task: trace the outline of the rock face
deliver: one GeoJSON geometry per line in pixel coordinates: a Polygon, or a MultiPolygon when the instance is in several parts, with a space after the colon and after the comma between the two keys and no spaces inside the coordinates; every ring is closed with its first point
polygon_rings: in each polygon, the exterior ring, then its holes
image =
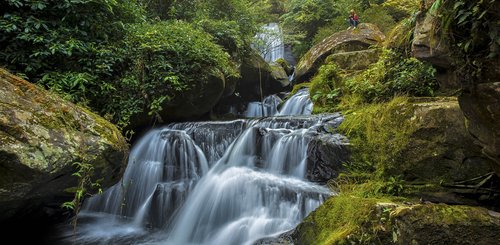
{"type": "Polygon", "coordinates": [[[351,31],[349,30],[336,33],[312,47],[300,60],[296,67],[295,74],[293,81],[294,84],[305,81],[312,77],[317,70],[327,57],[332,54],[365,50],[384,41],[385,36],[375,25],[367,23],[363,23],[358,26],[358,29],[351,31]]]}
{"type": "MultiPolygon", "coordinates": [[[[412,51],[415,57],[429,62],[438,68],[438,77],[441,87],[456,89],[462,89],[463,91],[459,98],[460,106],[468,121],[467,128],[472,135],[476,139],[474,143],[481,146],[484,155],[492,160],[492,165],[496,172],[500,177],[500,84],[498,80],[500,76],[500,60],[498,57],[494,60],[489,60],[482,73],[482,77],[478,78],[474,81],[462,79],[457,73],[452,60],[448,58],[450,43],[446,41],[440,41],[436,39],[447,35],[439,32],[443,28],[437,28],[436,24],[441,22],[436,17],[424,11],[419,14],[417,21],[417,26],[412,47],[412,51]]],[[[427,10],[435,0],[427,0],[425,6],[427,10]]]]}
{"type": "Polygon", "coordinates": [[[439,179],[449,182],[471,179],[491,172],[491,161],[481,155],[481,148],[473,144],[474,140],[468,132],[465,126],[465,118],[459,106],[456,98],[452,97],[445,97],[443,98],[415,98],[412,104],[416,107],[414,117],[417,123],[416,131],[410,137],[410,143],[403,149],[402,156],[402,164],[395,168],[403,175],[406,180],[430,181],[439,179]]]}
{"type": "Polygon", "coordinates": [[[46,212],[59,212],[62,202],[71,200],[74,194],[64,190],[77,186],[78,178],[72,175],[76,170],[73,164],[77,162],[90,163],[94,168],[93,181],[101,179],[100,183],[103,188],[107,187],[117,182],[120,178],[125,166],[125,159],[128,149],[124,138],[116,127],[88,110],[63,100],[48,92],[1,69],[0,70],[0,205],[0,224],[6,224],[11,219],[18,219],[48,215],[46,212]]]}
{"type": "Polygon", "coordinates": [[[167,118],[170,120],[185,120],[197,118],[209,112],[217,103],[221,98],[226,89],[226,81],[222,73],[218,76],[213,76],[204,83],[203,86],[199,86],[185,93],[177,95],[174,101],[164,106],[167,108],[161,112],[163,118],[167,118]]]}

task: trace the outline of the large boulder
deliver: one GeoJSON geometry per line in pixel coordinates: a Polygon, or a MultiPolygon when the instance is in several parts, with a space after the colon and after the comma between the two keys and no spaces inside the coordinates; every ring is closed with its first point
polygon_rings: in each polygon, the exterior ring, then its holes
{"type": "Polygon", "coordinates": [[[311,78],[327,57],[332,54],[357,51],[370,49],[374,45],[376,45],[384,41],[385,35],[375,25],[367,23],[361,23],[356,30],[347,30],[336,33],[325,39],[311,48],[300,60],[296,67],[293,82],[295,84],[305,81],[311,78]]]}
{"type": "Polygon", "coordinates": [[[378,49],[369,49],[366,50],[336,53],[331,55],[326,58],[325,63],[335,63],[339,68],[349,72],[354,71],[359,71],[367,69],[370,65],[378,61],[380,50],[378,49]]]}
{"type": "Polygon", "coordinates": [[[500,76],[500,58],[492,59],[487,59],[484,56],[484,65],[481,72],[481,76],[473,79],[465,79],[457,73],[458,68],[453,66],[455,62],[449,56],[452,43],[447,37],[447,33],[442,33],[443,29],[437,26],[441,21],[438,16],[430,13],[425,9],[429,9],[436,0],[426,0],[422,10],[418,16],[412,48],[413,55],[419,59],[427,61],[434,65],[438,71],[437,77],[442,88],[455,89],[462,89],[462,93],[459,97],[460,106],[467,119],[467,129],[473,136],[475,140],[474,143],[480,146],[484,155],[492,160],[492,166],[496,173],[500,176],[500,84],[498,80],[500,76]]]}
{"type": "Polygon", "coordinates": [[[92,181],[100,183],[102,188],[110,186],[119,180],[126,164],[125,160],[128,149],[125,139],[115,126],[90,111],[66,101],[0,68],[0,208],[0,222],[1,226],[23,219],[45,218],[60,211],[60,206],[63,202],[72,200],[73,192],[69,191],[72,187],[76,187],[78,183],[78,178],[71,175],[76,172],[75,163],[89,163],[93,168],[91,175],[92,181]]]}

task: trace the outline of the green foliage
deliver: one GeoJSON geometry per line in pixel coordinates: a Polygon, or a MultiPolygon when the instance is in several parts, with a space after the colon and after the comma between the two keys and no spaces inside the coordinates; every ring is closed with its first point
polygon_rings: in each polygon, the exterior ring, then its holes
{"type": "Polygon", "coordinates": [[[413,96],[432,96],[435,89],[437,89],[437,82],[434,77],[435,73],[435,69],[431,66],[423,63],[414,58],[407,58],[396,52],[388,49],[384,49],[378,62],[370,66],[370,68],[359,75],[353,77],[345,81],[346,88],[349,92],[361,95],[366,102],[379,101],[383,101],[389,99],[398,94],[405,94],[413,96]]]}
{"type": "Polygon", "coordinates": [[[399,22],[389,33],[386,40],[385,46],[386,48],[395,49],[401,52],[403,52],[405,56],[410,56],[411,52],[411,49],[414,33],[416,22],[416,17],[410,17],[399,22]]]}
{"type": "Polygon", "coordinates": [[[385,33],[389,33],[395,25],[396,23],[392,16],[382,7],[377,5],[375,5],[365,10],[361,15],[362,17],[363,15],[363,22],[371,23],[377,25],[382,32],[385,33]]]}
{"type": "Polygon", "coordinates": [[[67,71],[81,72],[95,67],[87,67],[83,61],[96,55],[96,51],[103,45],[121,39],[124,29],[124,23],[136,22],[140,17],[141,9],[137,7],[134,1],[116,0],[101,0],[43,1],[10,0],[0,3],[0,7],[4,13],[0,21],[0,63],[7,66],[7,68],[25,74],[32,80],[37,80],[43,72],[56,70],[62,68],[67,71]]]}
{"type": "Polygon", "coordinates": [[[335,1],[331,0],[323,1],[325,0],[291,0],[287,5],[288,12],[281,17],[284,28],[287,33],[292,35],[288,36],[288,42],[293,43],[294,52],[297,57],[302,56],[311,46],[311,42],[319,27],[323,26],[333,18],[340,15],[335,5],[335,1]]]}
{"type": "Polygon", "coordinates": [[[449,35],[451,43],[458,52],[456,54],[461,61],[457,62],[460,69],[460,75],[469,82],[481,77],[482,72],[489,64],[488,62],[495,60],[500,53],[500,38],[498,34],[500,30],[498,8],[498,3],[494,0],[473,0],[469,1],[461,0],[438,0],[433,5],[429,11],[433,14],[439,16],[442,20],[440,28],[445,35],[449,35]]]}
{"type": "Polygon", "coordinates": [[[212,42],[212,37],[207,33],[197,29],[190,24],[182,21],[172,21],[150,24],[141,24],[131,25],[124,40],[124,47],[128,56],[124,62],[130,66],[125,71],[125,75],[114,82],[113,86],[118,93],[111,90],[105,101],[95,100],[102,103],[101,107],[105,109],[105,113],[121,112],[115,116],[115,120],[122,126],[126,124],[132,115],[144,111],[151,115],[155,115],[166,105],[178,96],[187,91],[202,86],[213,76],[218,76],[222,74],[228,77],[237,76],[237,71],[229,59],[229,55],[219,46],[212,42]],[[114,103],[109,103],[110,99],[114,103]]]}
{"type": "Polygon", "coordinates": [[[345,30],[349,27],[349,24],[345,16],[338,16],[334,18],[327,24],[319,28],[315,35],[313,39],[312,44],[316,44],[320,42],[324,39],[330,36],[335,33],[345,30]]]}
{"type": "Polygon", "coordinates": [[[419,10],[421,0],[386,0],[381,6],[386,10],[388,14],[392,16],[396,21],[400,21],[404,19],[409,17],[414,14],[419,10]]]}
{"type": "Polygon", "coordinates": [[[334,107],[341,95],[342,79],[337,65],[332,63],[321,66],[317,74],[311,81],[310,92],[310,96],[314,104],[314,108],[315,112],[323,111],[326,108],[334,108],[334,107]]]}

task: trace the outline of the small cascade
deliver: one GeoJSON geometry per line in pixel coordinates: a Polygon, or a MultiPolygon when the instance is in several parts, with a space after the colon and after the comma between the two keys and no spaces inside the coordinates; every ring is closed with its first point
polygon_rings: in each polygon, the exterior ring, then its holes
{"type": "Polygon", "coordinates": [[[309,93],[308,89],[302,89],[297,92],[294,96],[290,97],[282,107],[280,110],[278,115],[308,115],[312,114],[313,104],[309,97],[309,93]]]}
{"type": "Polygon", "coordinates": [[[245,114],[246,117],[263,117],[276,115],[278,112],[278,105],[283,102],[282,101],[277,95],[271,95],[265,98],[264,98],[263,102],[250,102],[247,107],[245,114]]]}
{"type": "Polygon", "coordinates": [[[277,23],[271,23],[264,25],[261,29],[261,33],[257,34],[255,38],[258,40],[254,42],[253,47],[258,50],[261,55],[268,63],[276,61],[277,59],[284,58],[285,48],[283,40],[283,34],[281,29],[277,23]]]}
{"type": "Polygon", "coordinates": [[[279,110],[278,107],[282,102],[282,101],[278,96],[274,95],[269,96],[265,98],[263,102],[250,102],[247,107],[245,114],[246,117],[254,117],[275,116],[298,115],[311,115],[313,107],[313,104],[309,97],[309,93],[308,89],[302,89],[288,99],[283,104],[279,110]]]}

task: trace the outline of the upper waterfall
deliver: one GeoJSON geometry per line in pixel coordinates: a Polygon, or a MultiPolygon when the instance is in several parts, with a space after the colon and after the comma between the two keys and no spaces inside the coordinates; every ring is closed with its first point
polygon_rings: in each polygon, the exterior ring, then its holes
{"type": "Polygon", "coordinates": [[[261,32],[256,35],[256,40],[253,44],[253,46],[268,63],[276,61],[277,59],[284,58],[285,48],[283,38],[283,34],[281,29],[277,23],[270,23],[265,25],[261,28],[261,32]]]}

